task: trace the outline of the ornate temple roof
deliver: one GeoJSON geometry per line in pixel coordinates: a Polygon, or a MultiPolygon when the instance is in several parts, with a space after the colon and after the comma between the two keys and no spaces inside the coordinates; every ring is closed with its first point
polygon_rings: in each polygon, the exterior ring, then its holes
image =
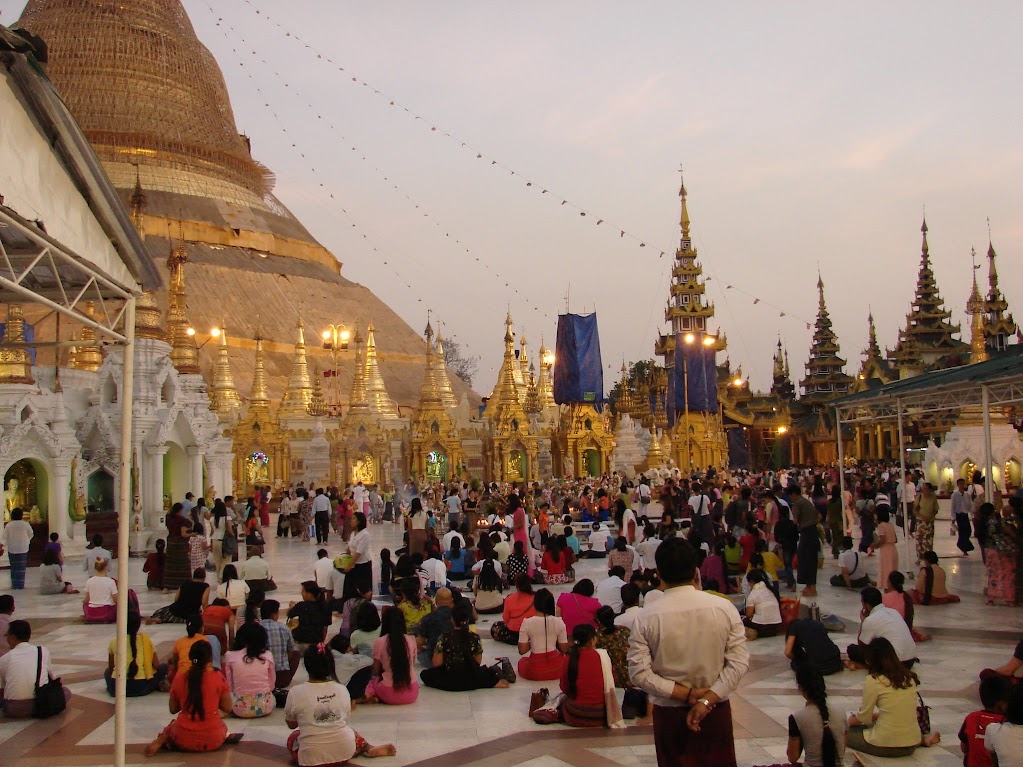
{"type": "Polygon", "coordinates": [[[818,311],[809,359],[806,365],[806,377],[799,383],[804,393],[802,401],[811,406],[821,405],[836,397],[849,393],[853,378],[845,373],[846,360],[839,356],[840,349],[826,305],[823,280],[819,275],[817,286],[819,302],[818,311]]]}

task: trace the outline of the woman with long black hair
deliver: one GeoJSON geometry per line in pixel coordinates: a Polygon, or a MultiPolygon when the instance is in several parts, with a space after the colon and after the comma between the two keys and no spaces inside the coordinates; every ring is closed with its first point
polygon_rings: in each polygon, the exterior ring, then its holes
{"type": "Polygon", "coordinates": [[[412,671],[416,656],[417,649],[414,637],[407,635],[404,615],[399,609],[389,608],[384,611],[381,622],[381,636],[373,643],[374,676],[367,686],[364,702],[369,703],[379,702],[392,705],[402,705],[412,703],[418,698],[419,687],[418,682],[412,671]]]}
{"type": "Polygon", "coordinates": [[[183,512],[183,503],[174,503],[165,521],[168,531],[164,575],[164,588],[168,590],[176,590],[184,583],[188,581],[193,570],[190,566],[190,555],[191,521],[183,512]]]}
{"type": "Polygon", "coordinates": [[[233,521],[223,500],[216,498],[212,512],[210,543],[212,559],[216,569],[217,581],[221,579],[224,567],[233,560],[234,553],[237,549],[237,539],[233,521]]]}
{"type": "MultiPolygon", "coordinates": [[[[217,750],[228,740],[227,728],[221,716],[232,712],[231,694],[223,676],[211,667],[212,655],[211,645],[205,641],[198,641],[189,650],[190,665],[186,672],[177,675],[171,687],[169,698],[169,711],[177,717],[145,748],[145,756],[153,756],[164,748],[190,752],[203,752],[217,750]]],[[[230,736],[234,743],[242,736],[230,736]]]]}
{"type": "Polygon", "coordinates": [[[796,668],[796,680],[798,687],[806,702],[805,706],[789,716],[787,756],[791,764],[799,763],[800,755],[804,755],[801,764],[805,767],[836,767],[844,762],[846,723],[840,712],[831,712],[828,707],[825,681],[819,670],[808,664],[798,664],[796,668]]]}
{"type": "Polygon", "coordinates": [[[247,622],[238,630],[233,651],[226,652],[223,665],[224,674],[232,695],[234,714],[241,718],[254,718],[266,716],[273,712],[276,704],[273,692],[275,688],[276,672],[273,656],[269,650],[267,632],[259,622],[247,622]]]}
{"type": "Polygon", "coordinates": [[[608,724],[604,693],[604,677],[601,658],[596,646],[596,630],[590,624],[579,624],[573,630],[571,648],[560,678],[560,687],[565,696],[560,707],[561,717],[565,724],[577,727],[602,727],[608,724]]]}
{"type": "Polygon", "coordinates": [[[447,691],[465,691],[477,689],[505,688],[516,678],[508,660],[491,667],[481,665],[483,653],[480,637],[469,629],[472,618],[472,607],[468,600],[462,599],[452,609],[453,630],[439,637],[434,650],[431,668],[421,671],[421,680],[426,686],[447,691]]]}

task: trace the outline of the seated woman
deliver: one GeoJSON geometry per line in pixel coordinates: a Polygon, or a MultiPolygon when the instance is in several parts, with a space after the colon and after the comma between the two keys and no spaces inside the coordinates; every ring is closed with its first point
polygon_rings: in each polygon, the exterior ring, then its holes
{"type": "Polygon", "coordinates": [[[596,632],[592,626],[580,623],[573,632],[571,650],[564,662],[559,685],[564,696],[559,705],[560,719],[567,725],[577,727],[622,727],[622,716],[614,692],[610,669],[611,662],[606,652],[595,648],[596,632]],[[608,704],[613,704],[613,710],[608,710],[608,704]]]}
{"type": "Polygon", "coordinates": [[[729,575],[736,575],[740,573],[740,562],[742,555],[742,549],[739,545],[734,535],[728,534],[725,539],[724,554],[727,570],[729,575]]]}
{"type": "Polygon", "coordinates": [[[444,553],[443,558],[448,568],[448,579],[452,581],[462,581],[467,579],[471,568],[475,561],[473,555],[468,551],[462,548],[462,543],[459,537],[456,536],[451,539],[450,549],[444,553]]]}
{"type": "Polygon", "coordinates": [[[594,597],[595,590],[593,582],[589,579],[582,579],[575,584],[571,593],[562,593],[557,599],[557,615],[565,621],[566,633],[570,633],[575,626],[583,623],[596,627],[596,613],[602,604],[594,597]]]}
{"type": "Polygon", "coordinates": [[[403,705],[415,702],[418,698],[419,686],[412,670],[416,657],[417,648],[415,638],[407,634],[404,615],[399,609],[389,608],[384,611],[381,621],[381,636],[373,644],[374,669],[372,678],[367,685],[364,703],[383,703],[391,705],[403,705]]]}
{"type": "Polygon", "coordinates": [[[492,667],[482,666],[483,648],[479,636],[469,628],[472,621],[472,608],[467,600],[462,600],[453,607],[451,615],[454,628],[437,640],[432,659],[433,667],[425,669],[419,674],[425,686],[448,691],[465,691],[479,689],[506,688],[515,678],[510,662],[506,659],[492,667]]]}
{"type": "Polygon", "coordinates": [[[504,599],[502,613],[502,620],[495,622],[491,628],[491,637],[496,641],[513,645],[518,643],[521,625],[524,620],[536,614],[534,603],[534,597],[531,580],[527,574],[521,574],[515,581],[516,591],[504,599]]]}
{"type": "Polygon", "coordinates": [[[155,552],[149,553],[143,566],[143,572],[147,574],[147,590],[163,591],[164,570],[166,559],[165,550],[166,542],[162,539],[158,539],[155,543],[155,552]]]}
{"type": "Polygon", "coordinates": [[[791,665],[794,671],[799,665],[809,665],[822,675],[830,675],[843,670],[840,648],[830,638],[823,624],[818,621],[807,619],[797,619],[788,626],[786,634],[785,656],[791,660],[791,665]]]}
{"type": "Polygon", "coordinates": [[[612,607],[605,605],[598,610],[596,616],[599,626],[596,632],[596,649],[605,651],[610,658],[615,688],[625,688],[631,686],[627,657],[629,647],[630,629],[616,624],[616,615],[612,607]]]}
{"type": "Polygon", "coordinates": [[[40,575],[39,592],[43,595],[68,594],[79,594],[71,582],[67,582],[63,578],[62,566],[59,561],[60,554],[50,548],[44,554],[42,563],[39,569],[40,575]]]}
{"type": "Polygon", "coordinates": [[[550,537],[547,542],[540,564],[540,569],[543,573],[545,583],[552,585],[558,585],[566,583],[568,579],[566,574],[568,559],[561,547],[557,537],[550,537]]]}
{"type": "Polygon", "coordinates": [[[520,626],[518,650],[521,657],[518,663],[518,675],[526,679],[537,681],[558,679],[560,675],[562,664],[562,654],[568,651],[569,646],[565,622],[554,614],[556,610],[553,595],[544,587],[534,594],[534,607],[536,614],[523,620],[520,626]]]}
{"type": "Polygon", "coordinates": [[[902,616],[911,632],[914,641],[918,642],[929,641],[932,635],[917,631],[914,627],[915,611],[914,602],[910,595],[904,591],[905,576],[901,571],[895,570],[889,573],[885,591],[882,597],[882,604],[896,611],[902,616]]]}
{"type": "Polygon", "coordinates": [[[763,637],[774,637],[782,627],[782,621],[780,607],[780,599],[763,570],[754,570],[747,574],[747,579],[752,587],[746,602],[745,616],[743,622],[747,629],[746,635],[748,640],[763,637]]]}
{"type": "Polygon", "coordinates": [[[364,699],[366,687],[373,676],[373,660],[371,656],[364,655],[350,645],[350,638],[339,633],[332,638],[328,644],[332,652],[334,661],[337,681],[345,686],[353,700],[364,699]]]}
{"type": "MultiPolygon", "coordinates": [[[[213,644],[203,633],[204,622],[201,615],[195,614],[187,618],[185,624],[186,636],[178,638],[173,645],[168,662],[168,681],[172,683],[178,674],[188,669],[190,662],[190,652],[193,645],[201,641],[207,641],[213,648],[213,644]]],[[[214,652],[210,660],[215,668],[219,668],[219,652],[214,652]]]]}
{"type": "Polygon", "coordinates": [[[417,579],[416,583],[409,581],[404,582],[400,593],[395,600],[395,605],[403,614],[408,631],[413,634],[418,628],[420,621],[433,610],[433,604],[430,598],[423,594],[417,579]]]}
{"type": "Polygon", "coordinates": [[[789,735],[786,755],[792,765],[800,764],[804,767],[833,767],[844,764],[844,759],[847,723],[839,712],[828,710],[826,685],[823,676],[812,666],[801,664],[795,666],[797,686],[806,702],[803,707],[789,715],[788,725],[789,735]]]}
{"type": "Polygon", "coordinates": [[[1013,684],[1018,684],[1023,683],[1023,639],[1016,646],[1012,656],[1007,663],[997,668],[987,668],[981,671],[979,675],[980,679],[984,679],[991,676],[1000,676],[1006,678],[1013,684]]]}
{"type": "Polygon", "coordinates": [[[224,655],[223,669],[232,697],[232,710],[235,716],[242,718],[255,718],[270,715],[277,704],[273,694],[276,678],[276,669],[272,653],[268,649],[268,639],[266,630],[260,623],[247,622],[238,629],[234,649],[224,655]]]}
{"type": "Polygon", "coordinates": [[[317,585],[315,581],[304,581],[301,586],[302,600],[290,607],[287,613],[288,625],[291,629],[294,640],[300,646],[317,644],[325,641],[328,628],[332,618],[329,606],[325,603],[322,591],[317,585]]]}
{"type": "Polygon", "coordinates": [[[514,544],[513,552],[507,558],[505,567],[509,583],[515,582],[519,575],[528,574],[530,567],[529,557],[526,553],[524,541],[518,540],[514,544]]]}
{"type": "Polygon", "coordinates": [[[494,557],[494,553],[491,548],[485,554],[483,560],[474,566],[473,590],[475,597],[475,606],[478,613],[485,614],[502,613],[504,600],[503,595],[504,585],[499,566],[494,557]]]}
{"type": "Polygon", "coordinates": [[[233,647],[236,627],[236,617],[227,600],[216,598],[209,606],[202,610],[203,626],[203,633],[217,638],[222,648],[233,647]]]}
{"type": "Polygon", "coordinates": [[[960,603],[960,597],[949,593],[946,586],[946,573],[938,563],[938,557],[934,551],[926,551],[923,556],[924,564],[919,573],[918,582],[920,589],[912,589],[907,592],[915,605],[938,605],[960,603]]]}
{"type": "Polygon", "coordinates": [[[709,581],[716,581],[723,593],[728,593],[729,585],[725,572],[724,543],[719,541],[714,544],[712,552],[705,556],[700,566],[700,572],[701,582],[705,584],[709,581]]]}
{"type": "MultiPolygon", "coordinates": [[[[178,675],[171,687],[169,699],[169,711],[177,717],[145,748],[145,756],[153,756],[164,748],[189,752],[203,752],[218,750],[229,738],[222,716],[230,714],[232,710],[231,695],[224,677],[211,667],[212,649],[207,641],[198,641],[190,649],[188,670],[178,675]]],[[[230,736],[231,742],[237,742],[241,736],[230,736]]]]}
{"type": "Polygon", "coordinates": [[[1004,722],[989,724],[984,732],[984,748],[993,758],[992,763],[1005,767],[1020,763],[1020,756],[1023,752],[1023,686],[1018,685],[1009,692],[1004,722]]]}
{"type": "MultiPolygon", "coordinates": [[[[167,606],[160,608],[154,612],[148,622],[153,623],[185,623],[188,617],[205,611],[210,593],[209,586],[206,581],[206,572],[202,567],[193,571],[191,580],[183,582],[176,592],[174,602],[167,606]]],[[[233,565],[225,566],[225,574],[229,568],[233,571],[233,565]]]]}
{"type": "MultiPolygon", "coordinates": [[[[354,621],[359,609],[364,602],[373,600],[373,587],[362,582],[359,586],[359,592],[352,596],[344,600],[341,610],[341,625],[338,633],[348,638],[354,628],[354,621]]],[[[380,582],[384,582],[383,577],[380,582]]]]}
{"type": "Polygon", "coordinates": [[[248,596],[250,589],[246,581],[240,579],[235,565],[229,564],[224,567],[221,582],[216,591],[216,597],[226,599],[232,609],[236,610],[244,605],[248,596]]]}
{"type": "MultiPolygon", "coordinates": [[[[140,630],[142,620],[138,613],[130,611],[127,618],[128,647],[126,655],[126,696],[131,697],[145,696],[157,689],[169,690],[170,685],[166,680],[168,664],[160,664],[150,637],[140,630]]],[[[116,637],[110,641],[108,649],[108,666],[104,673],[108,694],[114,697],[118,672],[115,667],[116,637]]]]}
{"type": "Polygon", "coordinates": [[[334,657],[329,647],[313,645],[305,650],[303,661],[309,680],[289,690],[285,710],[285,722],[294,732],[288,737],[287,746],[292,762],[300,767],[314,767],[346,763],[357,756],[373,757],[394,756],[397,749],[391,744],[372,746],[347,724],[354,709],[354,705],[347,689],[337,681],[334,657]]]}
{"type": "Polygon", "coordinates": [[[116,581],[107,576],[108,559],[100,557],[95,560],[95,574],[87,580],[84,590],[83,603],[83,612],[86,623],[114,623],[116,619],[116,609],[118,590],[116,581]]]}
{"type": "Polygon", "coordinates": [[[376,606],[371,600],[362,604],[355,615],[354,628],[349,637],[351,651],[372,659],[373,655],[373,646],[375,642],[381,635],[380,629],[381,625],[380,615],[376,606]]]}
{"type": "Polygon", "coordinates": [[[923,737],[917,718],[917,676],[900,661],[890,642],[881,636],[870,641],[865,653],[867,672],[860,710],[848,719],[847,749],[879,757],[899,757],[911,755],[918,746],[930,746],[940,742],[940,733],[934,731],[923,737]]]}
{"type": "Polygon", "coordinates": [[[621,535],[616,538],[612,549],[608,552],[607,561],[607,570],[620,565],[624,570],[627,577],[631,576],[632,572],[636,569],[637,565],[635,549],[629,547],[626,537],[621,535]]]}

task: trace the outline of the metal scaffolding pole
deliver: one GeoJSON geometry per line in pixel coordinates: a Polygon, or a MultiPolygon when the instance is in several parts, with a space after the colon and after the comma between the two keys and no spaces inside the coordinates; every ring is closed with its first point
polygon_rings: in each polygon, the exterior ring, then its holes
{"type": "Polygon", "coordinates": [[[127,299],[124,315],[124,346],[121,390],[120,479],[118,506],[118,577],[119,591],[117,601],[115,664],[114,668],[118,671],[115,689],[114,756],[115,767],[124,767],[125,762],[127,698],[126,693],[127,637],[129,569],[129,541],[132,504],[131,489],[131,471],[133,427],[132,418],[133,413],[135,297],[127,299]]]}
{"type": "MultiPolygon", "coordinates": [[[[896,408],[898,424],[900,476],[899,482],[902,486],[902,502],[903,536],[905,552],[905,570],[912,579],[913,571],[909,566],[910,551],[909,538],[909,519],[910,507],[906,499],[906,490],[904,485],[906,477],[905,448],[903,421],[903,411],[901,399],[896,399],[896,408]]],[[[879,588],[884,589],[887,584],[878,584],[879,588]]]]}
{"type": "Polygon", "coordinates": [[[990,394],[988,386],[982,385],[981,389],[983,417],[984,460],[985,474],[985,502],[993,503],[994,485],[995,479],[993,475],[992,440],[990,413],[990,394]]]}

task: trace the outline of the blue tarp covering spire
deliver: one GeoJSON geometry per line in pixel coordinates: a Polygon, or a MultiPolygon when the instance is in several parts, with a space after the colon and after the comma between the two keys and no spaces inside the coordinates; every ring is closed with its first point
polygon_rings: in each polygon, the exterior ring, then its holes
{"type": "Polygon", "coordinates": [[[716,413],[718,409],[718,399],[716,357],[716,350],[714,346],[700,343],[686,344],[684,340],[685,333],[678,333],[675,338],[674,365],[673,375],[674,411],[677,418],[686,411],[686,378],[688,385],[688,409],[690,413],[699,412],[716,413]]]}
{"type": "Polygon", "coordinates": [[[585,315],[569,314],[559,315],[555,358],[553,387],[555,403],[560,404],[585,402],[599,406],[604,400],[603,373],[596,313],[585,315]]]}

